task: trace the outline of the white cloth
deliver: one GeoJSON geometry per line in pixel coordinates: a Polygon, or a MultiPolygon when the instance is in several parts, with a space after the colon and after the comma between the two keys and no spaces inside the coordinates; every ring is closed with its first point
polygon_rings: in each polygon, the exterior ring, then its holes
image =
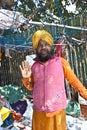
{"type": "Polygon", "coordinates": [[[3,123],[1,116],[1,113],[0,115],[0,127],[3,123]]]}

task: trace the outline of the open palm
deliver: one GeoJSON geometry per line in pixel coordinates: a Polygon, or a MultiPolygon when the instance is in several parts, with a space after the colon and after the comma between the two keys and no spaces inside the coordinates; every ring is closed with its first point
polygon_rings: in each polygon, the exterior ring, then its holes
{"type": "Polygon", "coordinates": [[[31,67],[27,61],[23,61],[22,63],[23,64],[19,66],[22,74],[23,79],[24,78],[29,78],[31,74],[31,67]]]}

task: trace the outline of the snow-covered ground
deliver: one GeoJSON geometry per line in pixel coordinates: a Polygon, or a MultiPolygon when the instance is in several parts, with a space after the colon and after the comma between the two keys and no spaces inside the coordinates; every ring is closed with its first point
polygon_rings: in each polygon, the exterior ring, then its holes
{"type": "Polygon", "coordinates": [[[87,130],[87,119],[86,119],[82,117],[78,117],[78,118],[66,115],[67,125],[67,130],[87,130]]]}
{"type": "MultiPolygon", "coordinates": [[[[32,103],[31,102],[27,100],[27,104],[28,104],[27,108],[24,114],[23,115],[24,119],[19,121],[20,122],[16,121],[15,121],[11,124],[13,125],[11,125],[6,128],[4,128],[0,127],[0,130],[22,130],[23,127],[23,130],[31,130],[32,120],[32,112],[33,114],[32,103]]],[[[66,115],[67,129],[68,130],[87,130],[87,118],[83,118],[82,116],[77,117],[69,116],[71,115],[66,115]]]]}

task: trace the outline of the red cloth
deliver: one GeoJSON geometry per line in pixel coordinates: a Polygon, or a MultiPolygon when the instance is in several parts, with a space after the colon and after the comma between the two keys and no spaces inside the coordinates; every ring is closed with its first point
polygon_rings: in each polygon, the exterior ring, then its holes
{"type": "Polygon", "coordinates": [[[56,44],[58,45],[56,45],[57,51],[58,56],[62,57],[62,44],[61,46],[62,42],[62,39],[61,39],[59,40],[58,40],[56,44]]]}

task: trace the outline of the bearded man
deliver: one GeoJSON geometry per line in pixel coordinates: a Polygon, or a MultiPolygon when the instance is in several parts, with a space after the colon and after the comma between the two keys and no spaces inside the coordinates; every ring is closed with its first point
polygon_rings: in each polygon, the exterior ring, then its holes
{"type": "Polygon", "coordinates": [[[35,62],[32,66],[32,67],[29,65],[27,61],[23,61],[21,66],[20,67],[22,74],[23,78],[22,81],[24,85],[28,90],[32,90],[33,92],[33,109],[32,126],[32,130],[66,130],[66,109],[67,105],[66,98],[66,94],[64,84],[64,78],[66,78],[66,79],[75,90],[77,90],[82,97],[87,100],[87,90],[76,76],[70,66],[68,62],[64,58],[60,57],[54,55],[52,47],[54,43],[53,38],[51,34],[45,30],[39,30],[35,32],[32,37],[32,42],[33,46],[36,50],[36,55],[35,62]]]}

